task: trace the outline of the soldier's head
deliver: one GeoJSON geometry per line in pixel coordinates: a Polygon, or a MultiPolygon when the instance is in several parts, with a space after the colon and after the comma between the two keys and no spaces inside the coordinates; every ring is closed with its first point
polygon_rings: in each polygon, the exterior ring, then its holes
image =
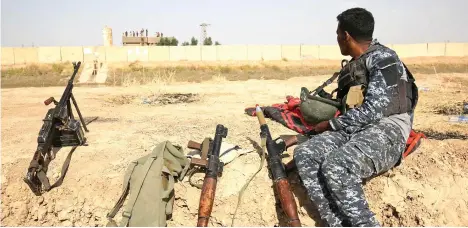
{"type": "Polygon", "coordinates": [[[372,40],[374,28],[374,20],[373,16],[370,12],[365,9],[361,8],[352,8],[343,12],[337,16],[338,24],[336,34],[337,32],[337,39],[340,49],[342,55],[351,55],[357,51],[363,44],[369,44],[372,40]]]}

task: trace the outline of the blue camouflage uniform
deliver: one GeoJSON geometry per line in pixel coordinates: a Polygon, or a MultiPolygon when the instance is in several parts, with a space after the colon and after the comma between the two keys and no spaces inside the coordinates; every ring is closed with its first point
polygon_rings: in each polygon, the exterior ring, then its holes
{"type": "Polygon", "coordinates": [[[407,81],[408,76],[404,66],[394,51],[380,44],[377,40],[373,40],[370,46],[376,49],[364,56],[368,77],[368,85],[362,106],[351,109],[342,115],[329,121],[332,130],[317,135],[295,148],[294,159],[297,166],[299,175],[307,191],[310,198],[316,205],[321,218],[330,226],[380,226],[374,214],[369,208],[362,186],[362,180],[385,172],[400,163],[412,125],[411,115],[413,111],[385,116],[395,98],[396,80],[401,79],[407,81]]]}

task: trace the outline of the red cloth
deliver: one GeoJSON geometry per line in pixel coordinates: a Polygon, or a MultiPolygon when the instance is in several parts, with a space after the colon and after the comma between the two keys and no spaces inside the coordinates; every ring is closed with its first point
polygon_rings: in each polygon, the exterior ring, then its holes
{"type": "MultiPolygon", "coordinates": [[[[314,125],[307,123],[304,119],[302,115],[299,106],[301,99],[291,96],[286,96],[286,102],[283,103],[273,104],[271,106],[261,107],[266,117],[274,120],[284,125],[284,126],[301,134],[305,134],[309,131],[314,129],[314,125]]],[[[412,129],[409,137],[406,144],[406,148],[403,154],[404,158],[416,150],[420,143],[420,139],[427,137],[422,133],[417,133],[412,129]]],[[[255,107],[250,107],[245,109],[246,113],[251,116],[256,116],[255,107]]],[[[337,111],[335,117],[339,116],[341,112],[337,111]]]]}

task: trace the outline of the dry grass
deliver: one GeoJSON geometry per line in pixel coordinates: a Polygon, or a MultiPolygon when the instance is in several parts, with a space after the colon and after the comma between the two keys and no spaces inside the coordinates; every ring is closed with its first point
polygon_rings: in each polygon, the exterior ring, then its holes
{"type": "MultiPolygon", "coordinates": [[[[44,64],[33,64],[25,66],[5,68],[5,70],[2,66],[1,75],[2,88],[29,87],[35,87],[58,86],[65,85],[70,78],[73,71],[73,65],[69,61],[64,63],[44,64]]],[[[76,78],[78,78],[81,72],[82,68],[81,67],[77,74],[76,78]]]]}
{"type": "MultiPolygon", "coordinates": [[[[289,61],[285,59],[281,61],[233,62],[165,62],[157,63],[151,62],[115,63],[109,64],[109,74],[106,86],[122,86],[156,84],[169,84],[177,82],[199,82],[216,80],[241,81],[252,79],[262,79],[267,80],[271,79],[280,80],[303,76],[330,75],[339,69],[340,61],[323,60],[305,61],[289,61]]],[[[11,67],[2,69],[2,88],[59,86],[64,85],[71,74],[72,68],[71,63],[63,63],[59,64],[45,64],[11,67]]],[[[464,57],[457,58],[451,57],[445,58],[415,58],[404,60],[414,74],[433,74],[437,75],[443,73],[468,73],[468,58],[464,57]]]]}

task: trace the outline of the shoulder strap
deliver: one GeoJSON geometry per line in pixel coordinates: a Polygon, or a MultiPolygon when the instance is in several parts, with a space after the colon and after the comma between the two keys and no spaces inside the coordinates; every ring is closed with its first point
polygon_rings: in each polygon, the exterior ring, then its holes
{"type": "Polygon", "coordinates": [[[134,161],[130,163],[129,167],[128,167],[124,177],[123,191],[119,199],[113,208],[107,215],[106,217],[107,217],[109,221],[107,225],[105,225],[109,227],[113,227],[117,226],[114,220],[113,219],[122,206],[129,192],[129,186],[130,178],[135,169],[137,163],[138,162],[134,161]]]}
{"type": "Polygon", "coordinates": [[[135,185],[132,189],[138,189],[138,191],[133,193],[128,200],[128,202],[122,213],[122,219],[119,226],[124,227],[128,226],[129,221],[131,217],[133,208],[139,195],[141,188],[146,177],[150,169],[154,165],[158,167],[156,169],[162,170],[163,162],[163,156],[162,156],[164,152],[166,147],[166,143],[161,143],[155,148],[147,159],[143,166],[141,176],[138,176],[136,180],[135,185]]]}

